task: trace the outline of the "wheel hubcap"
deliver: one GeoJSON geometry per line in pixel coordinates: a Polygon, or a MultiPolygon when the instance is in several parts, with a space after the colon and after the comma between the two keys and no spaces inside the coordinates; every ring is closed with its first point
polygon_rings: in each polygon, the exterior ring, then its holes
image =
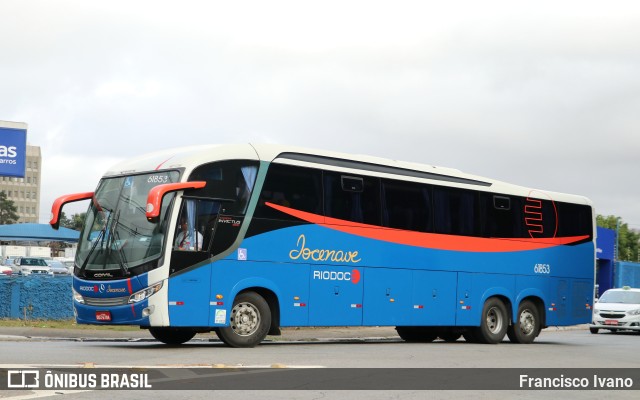
{"type": "Polygon", "coordinates": [[[502,313],[495,307],[493,307],[488,311],[486,319],[488,328],[491,333],[496,333],[500,332],[503,326],[503,320],[502,313]]]}
{"type": "Polygon", "coordinates": [[[231,327],[235,333],[241,336],[250,336],[256,332],[260,324],[260,314],[258,309],[251,303],[238,303],[232,308],[230,323],[231,321],[231,327]]]}
{"type": "Polygon", "coordinates": [[[521,332],[526,335],[532,334],[535,328],[535,319],[532,313],[528,310],[524,310],[520,315],[519,321],[520,327],[521,332]]]}

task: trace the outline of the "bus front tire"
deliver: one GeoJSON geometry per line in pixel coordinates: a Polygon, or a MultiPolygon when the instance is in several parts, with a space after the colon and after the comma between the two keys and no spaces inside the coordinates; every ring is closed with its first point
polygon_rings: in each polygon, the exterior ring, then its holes
{"type": "Polygon", "coordinates": [[[196,332],[192,330],[187,329],[158,327],[159,328],[149,328],[150,334],[157,340],[163,343],[170,345],[179,345],[189,341],[195,336],[196,332]]]}
{"type": "Polygon", "coordinates": [[[496,298],[490,298],[485,302],[482,313],[480,327],[475,329],[474,335],[481,343],[492,344],[496,344],[501,342],[507,332],[508,326],[508,315],[506,307],[500,299],[496,298]]]}
{"type": "Polygon", "coordinates": [[[535,304],[529,301],[523,301],[518,308],[517,314],[512,325],[507,329],[507,335],[512,343],[529,344],[533,342],[540,332],[541,326],[539,314],[538,310],[535,304]]]}
{"type": "Polygon", "coordinates": [[[271,312],[268,304],[264,298],[257,293],[253,292],[245,292],[239,294],[234,301],[230,316],[230,326],[216,329],[216,332],[222,342],[231,347],[238,348],[247,348],[257,346],[267,335],[269,331],[271,323],[271,312]]]}

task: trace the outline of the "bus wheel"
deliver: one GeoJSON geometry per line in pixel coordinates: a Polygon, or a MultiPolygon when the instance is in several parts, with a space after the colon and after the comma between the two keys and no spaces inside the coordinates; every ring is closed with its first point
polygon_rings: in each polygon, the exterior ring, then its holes
{"type": "Polygon", "coordinates": [[[417,327],[397,326],[396,330],[398,334],[404,341],[409,342],[417,342],[428,343],[434,341],[438,336],[437,331],[431,328],[427,327],[417,327]]]}
{"type": "Polygon", "coordinates": [[[485,302],[481,317],[481,323],[480,327],[476,328],[475,335],[481,343],[496,344],[502,341],[506,333],[508,326],[508,317],[507,310],[502,301],[497,298],[490,298],[485,302]]]}
{"type": "Polygon", "coordinates": [[[517,314],[512,326],[508,327],[507,334],[511,342],[527,344],[532,343],[538,335],[541,326],[537,308],[533,302],[529,301],[524,301],[519,305],[517,314]]]}
{"type": "Polygon", "coordinates": [[[227,345],[231,347],[255,347],[266,337],[271,325],[271,314],[269,306],[262,296],[254,292],[245,292],[240,294],[235,298],[231,312],[230,319],[230,327],[218,328],[217,333],[220,339],[227,345]]]}
{"type": "Polygon", "coordinates": [[[153,327],[148,330],[154,338],[159,341],[166,344],[171,345],[177,345],[182,344],[190,340],[195,336],[196,332],[192,330],[188,329],[176,328],[160,328],[162,327],[154,328],[153,327]]]}

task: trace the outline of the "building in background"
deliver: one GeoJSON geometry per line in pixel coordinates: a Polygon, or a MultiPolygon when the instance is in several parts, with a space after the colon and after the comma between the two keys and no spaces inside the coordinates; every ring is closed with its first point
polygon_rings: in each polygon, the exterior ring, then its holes
{"type": "Polygon", "coordinates": [[[19,217],[18,223],[39,223],[39,213],[42,163],[40,146],[35,146],[27,145],[25,176],[24,178],[9,177],[5,176],[0,178],[0,190],[5,192],[9,200],[13,201],[17,209],[17,213],[19,217]]]}

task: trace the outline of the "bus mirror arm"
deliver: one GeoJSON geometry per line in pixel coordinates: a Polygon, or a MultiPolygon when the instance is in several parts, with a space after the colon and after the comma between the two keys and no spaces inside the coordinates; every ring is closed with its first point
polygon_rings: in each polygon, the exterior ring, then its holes
{"type": "MultiPolygon", "coordinates": [[[[55,200],[52,206],[51,218],[49,223],[53,229],[57,230],[59,229],[61,212],[63,206],[68,203],[90,199],[96,202],[94,195],[94,192],[83,192],[85,193],[80,193],[65,195],[60,197],[55,200]]],[[[97,205],[99,210],[99,205],[95,204],[97,205]]]]}
{"type": "Polygon", "coordinates": [[[175,183],[163,184],[156,186],[150,190],[147,198],[146,213],[147,219],[151,221],[158,219],[160,215],[161,206],[163,197],[168,193],[188,189],[200,189],[206,186],[206,181],[193,181],[191,182],[175,183]]]}

